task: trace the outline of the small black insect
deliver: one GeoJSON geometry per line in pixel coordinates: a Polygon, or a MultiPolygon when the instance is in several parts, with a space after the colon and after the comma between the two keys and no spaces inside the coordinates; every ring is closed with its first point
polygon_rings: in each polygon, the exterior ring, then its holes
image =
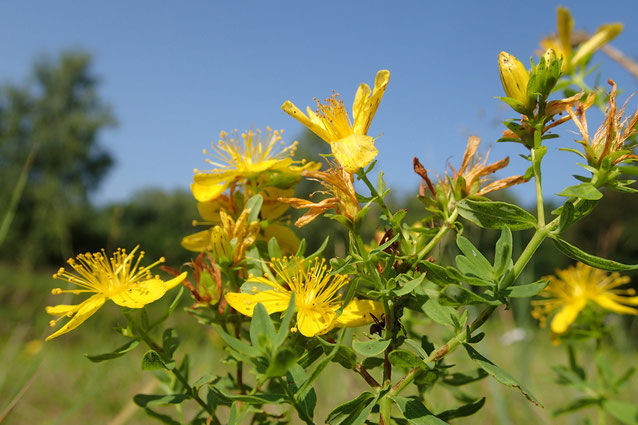
{"type": "Polygon", "coordinates": [[[375,316],[374,314],[370,313],[370,315],[374,321],[374,323],[370,326],[370,330],[369,331],[370,335],[377,334],[381,337],[382,337],[382,333],[385,328],[385,316],[386,315],[382,314],[380,319],[375,316]]]}

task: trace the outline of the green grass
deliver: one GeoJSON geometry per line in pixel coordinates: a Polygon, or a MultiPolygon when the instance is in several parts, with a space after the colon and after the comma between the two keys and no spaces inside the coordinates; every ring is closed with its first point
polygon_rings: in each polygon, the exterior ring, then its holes
{"type": "MultiPolygon", "coordinates": [[[[17,395],[22,394],[2,423],[10,425],[35,424],[49,425],[60,424],[71,425],[88,423],[118,425],[160,423],[130,403],[135,393],[156,391],[154,374],[140,370],[140,359],[145,350],[141,346],[125,356],[111,361],[95,364],[85,358],[84,354],[106,352],[122,344],[125,340],[111,329],[118,324],[123,324],[117,307],[109,302],[94,316],[76,330],[46,343],[43,338],[50,332],[44,306],[64,302],[63,296],[51,296],[50,291],[56,284],[47,273],[28,273],[0,266],[0,398],[0,415],[17,395]]],[[[500,337],[515,326],[511,311],[499,310],[499,315],[489,322],[486,329],[487,337],[476,347],[479,351],[514,377],[533,393],[545,407],[540,409],[527,401],[518,390],[504,386],[489,378],[462,388],[464,394],[475,398],[488,397],[485,406],[472,419],[459,419],[451,423],[492,424],[583,424],[585,416],[596,418],[595,409],[589,408],[576,415],[553,418],[551,412],[575,399],[578,392],[555,385],[550,366],[566,364],[565,348],[551,344],[548,332],[531,327],[523,341],[504,346],[500,337]]],[[[228,368],[221,363],[225,355],[219,348],[222,344],[215,332],[199,324],[185,313],[180,313],[171,325],[177,328],[185,342],[177,353],[178,357],[188,352],[194,366],[191,381],[206,373],[225,374],[228,368]]],[[[333,407],[356,396],[367,386],[360,377],[333,363],[316,385],[318,400],[315,419],[321,424],[333,407]]],[[[636,363],[637,353],[619,332],[614,343],[603,347],[603,353],[617,372],[636,363]]],[[[426,395],[427,404],[435,413],[458,405],[450,392],[440,386],[426,395]]],[[[461,348],[445,359],[450,364],[458,364],[461,371],[475,367],[461,348]]],[[[619,397],[626,401],[638,400],[638,386],[635,379],[619,397]]],[[[435,325],[422,329],[436,343],[443,341],[446,336],[435,325]]],[[[590,373],[594,373],[593,349],[580,359],[590,373]]],[[[163,299],[159,305],[152,305],[151,313],[161,311],[163,299]]],[[[370,371],[379,380],[380,369],[370,371]]],[[[186,416],[196,408],[188,404],[186,416]]],[[[184,306],[188,305],[188,294],[184,294],[184,306]]],[[[293,423],[299,423],[292,412],[293,423]]],[[[609,417],[607,424],[615,424],[609,417]]]]}

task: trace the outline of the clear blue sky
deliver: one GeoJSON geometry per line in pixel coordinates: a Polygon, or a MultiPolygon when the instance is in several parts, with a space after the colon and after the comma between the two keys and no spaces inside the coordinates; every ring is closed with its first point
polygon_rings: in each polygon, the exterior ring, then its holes
{"type": "MultiPolygon", "coordinates": [[[[266,2],[198,1],[179,2],[137,1],[86,2],[59,0],[2,2],[0,8],[0,81],[22,82],[38,54],[55,55],[63,49],[81,48],[94,53],[94,70],[102,79],[100,94],[112,107],[120,125],[102,135],[101,143],[114,154],[117,163],[94,198],[99,203],[125,199],[142,187],[188,188],[194,168],[205,168],[202,152],[222,130],[272,127],[285,129],[289,141],[301,133],[301,125],[281,111],[280,106],[288,98],[300,107],[313,104],[312,97],[327,98],[334,88],[350,106],[359,82],[372,83],[377,69],[390,69],[390,82],[369,134],[383,136],[377,141],[380,168],[398,191],[414,190],[419,182],[411,170],[412,156],[418,156],[429,171],[442,174],[447,161],[458,166],[468,135],[475,134],[483,139],[484,150],[492,146],[491,158],[512,157],[511,165],[501,176],[524,173],[526,163],[516,157],[523,152],[518,145],[494,144],[502,129],[500,122],[514,115],[493,98],[502,94],[497,68],[497,54],[503,49],[526,61],[538,47],[538,41],[545,34],[555,31],[556,2],[544,1],[391,2],[367,1],[266,2]]],[[[638,15],[638,1],[568,1],[559,3],[571,7],[577,27],[591,32],[604,22],[625,21],[625,30],[613,44],[635,59],[637,55],[638,25],[628,19],[638,15]]],[[[553,151],[546,167],[546,191],[554,193],[562,189],[556,182],[578,171],[571,154],[553,151]]],[[[601,55],[605,75],[616,79],[628,93],[638,90],[638,83],[601,55]]],[[[517,194],[527,201],[533,198],[532,186],[518,187],[517,194]]],[[[568,135],[559,145],[570,146],[572,137],[568,135]]]]}

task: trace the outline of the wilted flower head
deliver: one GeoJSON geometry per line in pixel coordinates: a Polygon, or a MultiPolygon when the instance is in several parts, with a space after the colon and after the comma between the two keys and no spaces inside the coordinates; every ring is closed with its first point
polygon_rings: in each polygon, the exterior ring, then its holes
{"type": "Polygon", "coordinates": [[[545,300],[532,301],[534,308],[532,315],[544,325],[549,315],[558,310],[552,319],[550,327],[553,333],[560,334],[566,332],[571,324],[576,320],[580,312],[592,301],[605,309],[621,314],[638,314],[638,309],[628,306],[638,306],[638,298],[634,289],[616,289],[631,280],[626,276],[621,276],[616,272],[610,274],[606,272],[580,263],[563,270],[556,270],[556,276],[545,277],[551,281],[540,295],[546,298],[545,300]]]}
{"type": "Polygon", "coordinates": [[[324,213],[330,209],[334,209],[336,213],[344,216],[352,222],[360,208],[353,185],[353,176],[337,164],[331,163],[331,167],[326,171],[305,171],[302,175],[318,182],[327,190],[318,191],[310,195],[311,196],[318,194],[327,194],[329,197],[317,202],[296,198],[280,198],[279,201],[289,205],[296,209],[308,209],[308,211],[295,222],[296,226],[301,227],[311,222],[318,216],[324,213]]]}
{"type": "Polygon", "coordinates": [[[281,107],[284,111],[299,121],[325,141],[331,145],[332,152],[337,160],[347,172],[354,173],[366,166],[375,158],[378,152],[374,145],[374,139],[367,135],[371,123],[388,83],[390,74],[388,70],[381,70],[377,73],[373,90],[365,83],[361,84],[356,94],[353,106],[353,119],[351,120],[343,102],[338,94],[334,94],[323,104],[316,99],[318,106],[316,113],[308,107],[306,115],[290,101],[286,101],[281,107]]]}
{"type": "Polygon", "coordinates": [[[471,196],[483,196],[491,192],[509,187],[527,181],[523,176],[513,176],[489,182],[488,176],[507,166],[509,162],[509,157],[487,165],[488,154],[481,158],[477,151],[481,141],[479,137],[474,136],[470,136],[465,150],[460,168],[457,170],[450,165],[452,175],[446,175],[445,178],[441,179],[436,186],[441,187],[446,194],[452,195],[457,202],[464,198],[471,196]]]}
{"type": "Polygon", "coordinates": [[[250,293],[227,293],[225,297],[229,304],[241,314],[252,316],[254,308],[258,303],[262,304],[269,314],[286,310],[290,302],[293,291],[295,295],[295,308],[297,312],[296,330],[307,337],[324,334],[335,327],[355,327],[364,325],[373,321],[371,314],[379,316],[383,311],[383,305],[375,301],[354,299],[344,308],[342,314],[337,317],[337,312],[343,303],[340,299],[339,290],[348,283],[348,276],[338,274],[332,275],[324,259],[304,259],[296,257],[286,257],[281,259],[272,259],[271,266],[276,278],[252,277],[246,282],[249,286],[251,281],[273,289],[258,290],[256,285],[250,293]]]}
{"type": "Polygon", "coordinates": [[[56,279],[65,280],[80,288],[65,290],[58,288],[52,290],[52,294],[70,293],[74,294],[87,293],[95,294],[78,305],[64,305],[50,306],[46,308],[47,313],[59,317],[51,322],[51,326],[55,326],[58,321],[64,317],[70,317],[69,321],[46,339],[49,340],[73,330],[95,313],[104,303],[108,299],[121,306],[131,308],[140,308],[159,299],[169,290],[181,283],[186,278],[186,272],[168,281],[163,281],[157,276],[153,276],[149,269],[165,261],[163,258],[146,267],[139,266],[144,255],[142,251],[135,260],[138,245],[129,254],[123,249],[118,249],[109,260],[104,252],[80,254],[74,259],[69,259],[68,264],[74,269],[75,273],[66,271],[63,267],[52,277],[56,279]]]}
{"type": "Polygon", "coordinates": [[[204,153],[212,156],[206,161],[216,168],[203,172],[197,170],[191,188],[196,199],[201,202],[209,201],[217,198],[234,182],[255,179],[263,173],[285,173],[299,176],[303,170],[319,168],[319,164],[313,162],[297,161],[291,159],[297,147],[297,141],[279,150],[277,146],[282,140],[281,135],[282,131],[272,130],[268,127],[266,134],[262,134],[260,130],[250,130],[240,135],[236,130],[231,133],[221,132],[219,142],[213,145],[211,151],[204,150],[204,153]]]}
{"type": "Polygon", "coordinates": [[[574,21],[568,9],[559,6],[557,12],[557,33],[545,38],[540,42],[543,49],[552,48],[558,55],[563,57],[563,62],[562,66],[563,72],[568,73],[577,66],[584,64],[592,54],[606,44],[613,40],[622,30],[624,26],[620,23],[605,24],[599,27],[593,36],[588,36],[583,32],[577,33],[573,31],[574,21]],[[573,51],[574,45],[578,47],[573,51]]]}
{"type": "Polygon", "coordinates": [[[621,109],[617,112],[616,99],[616,83],[612,80],[607,80],[612,87],[604,121],[592,138],[590,137],[585,112],[588,106],[587,104],[578,104],[575,110],[569,105],[566,110],[581,133],[583,140],[577,142],[583,145],[586,154],[580,154],[587,160],[589,165],[599,167],[604,159],[608,157],[613,165],[629,160],[637,160],[638,156],[632,153],[631,148],[624,143],[638,132],[635,127],[638,122],[638,110],[630,117],[624,117],[626,102],[621,109]]]}

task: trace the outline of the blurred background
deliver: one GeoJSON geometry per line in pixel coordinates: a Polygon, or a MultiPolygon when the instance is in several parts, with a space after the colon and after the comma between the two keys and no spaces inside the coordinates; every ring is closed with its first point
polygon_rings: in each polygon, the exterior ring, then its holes
{"type": "MultiPolygon", "coordinates": [[[[509,155],[512,163],[499,177],[523,173],[526,167],[519,145],[495,144],[503,129],[501,122],[514,116],[495,96],[503,95],[497,68],[498,53],[504,49],[524,61],[538,50],[540,38],[556,31],[556,2],[406,2],[392,7],[382,2],[189,2],[187,7],[176,2],[25,2],[0,3],[0,326],[0,423],[79,424],[93,416],[95,424],[155,423],[130,404],[130,396],[149,386],[132,355],[108,364],[91,365],[82,354],[112,349],[108,328],[116,324],[117,309],[106,309],[87,323],[85,331],[43,345],[49,331],[44,306],[50,303],[51,273],[76,253],[141,245],[152,257],[164,256],[176,268],[192,257],[178,242],[194,230],[190,222],[197,217],[196,203],[188,190],[193,168],[206,169],[202,152],[224,130],[273,127],[285,129],[284,141],[300,140],[298,155],[317,160],[329,147],[279,109],[286,99],[302,108],[337,91],[349,106],[361,81],[372,85],[377,69],[391,70],[389,85],[369,133],[378,137],[378,166],[392,189],[390,204],[395,208],[408,208],[411,221],[423,216],[423,206],[416,198],[419,179],[412,171],[412,158],[417,155],[430,173],[442,175],[448,162],[458,166],[469,134],[483,138],[482,150],[496,160],[509,155]]],[[[637,197],[608,192],[593,214],[573,227],[568,239],[589,252],[634,264],[638,258],[637,197]]],[[[501,366],[522,379],[542,361],[529,350],[551,350],[546,329],[537,334],[526,304],[504,312],[494,326],[504,333],[521,328],[527,335],[502,349],[497,339],[491,351],[511,353],[501,366]]],[[[602,23],[624,21],[625,29],[612,44],[632,59],[638,59],[638,26],[628,19],[638,12],[637,2],[568,1],[577,28],[593,33],[602,23]]],[[[552,141],[544,173],[546,194],[558,193],[579,172],[571,155],[556,148],[573,146],[575,126],[564,124],[559,142],[552,141]]],[[[527,423],[528,408],[519,408],[519,394],[484,383],[482,391],[491,392],[481,423],[527,423]]],[[[605,78],[614,78],[623,90],[619,102],[638,89],[638,79],[600,52],[594,59],[602,64],[590,77],[589,84],[606,88],[605,78]]],[[[345,235],[337,223],[321,218],[300,231],[311,247],[319,245],[325,234],[334,234],[328,255],[344,253],[345,235]]],[[[526,272],[530,281],[570,262],[545,244],[526,272]]],[[[187,317],[185,334],[191,334],[194,354],[210,364],[216,357],[214,335],[204,333],[187,317]]],[[[624,330],[614,346],[624,357],[619,362],[635,360],[636,321],[622,317],[624,330]]],[[[535,194],[529,183],[497,196],[530,206],[535,194]]],[[[489,253],[499,234],[466,227],[469,236],[489,253]]],[[[550,377],[529,376],[531,388],[552,386],[550,377]]],[[[318,188],[305,182],[297,190],[302,197],[318,188]]],[[[540,423],[551,423],[549,412],[533,413],[540,423]]],[[[370,214],[364,230],[372,237],[375,216],[370,214]]],[[[443,258],[454,258],[452,245],[436,253],[443,258]]],[[[591,113],[590,128],[597,128],[603,116],[591,113]]],[[[521,246],[530,236],[519,232],[517,242],[521,246]]],[[[548,201],[556,205],[560,198],[548,195],[548,201]]]]}

